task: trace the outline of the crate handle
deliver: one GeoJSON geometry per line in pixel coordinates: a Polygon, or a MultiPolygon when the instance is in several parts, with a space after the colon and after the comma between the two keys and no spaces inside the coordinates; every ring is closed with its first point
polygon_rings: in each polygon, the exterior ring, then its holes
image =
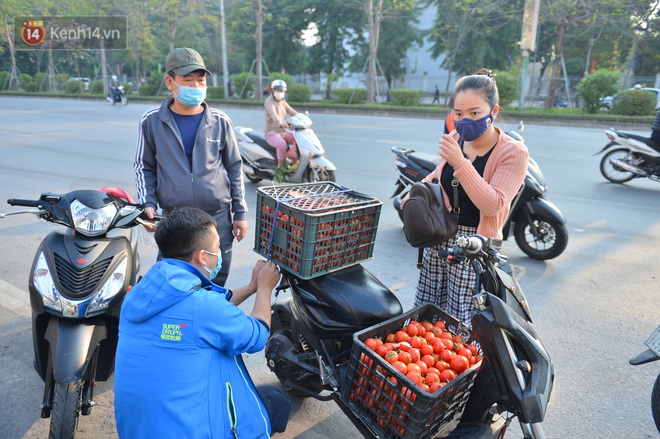
{"type": "Polygon", "coordinates": [[[267,261],[271,261],[271,257],[272,249],[278,216],[279,209],[282,202],[286,202],[297,199],[305,198],[309,198],[339,194],[352,191],[350,189],[346,189],[342,190],[323,193],[313,194],[309,194],[301,196],[293,197],[287,197],[282,199],[278,199],[276,205],[274,213],[271,231],[271,235],[269,240],[269,244],[267,254],[267,261]]]}

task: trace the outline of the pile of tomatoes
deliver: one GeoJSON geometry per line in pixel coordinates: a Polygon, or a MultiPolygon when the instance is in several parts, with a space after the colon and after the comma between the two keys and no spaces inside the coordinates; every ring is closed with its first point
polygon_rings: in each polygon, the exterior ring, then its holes
{"type": "Polygon", "coordinates": [[[377,338],[369,338],[364,341],[365,345],[382,357],[395,369],[408,378],[419,387],[424,390],[432,393],[440,389],[449,382],[455,379],[473,365],[480,362],[482,358],[476,345],[468,343],[462,335],[455,335],[446,330],[446,324],[442,319],[432,323],[425,321],[413,321],[396,332],[388,334],[384,340],[377,338]]]}
{"type": "MultiPolygon", "coordinates": [[[[392,367],[382,367],[373,360],[371,355],[361,353],[355,381],[351,387],[349,398],[357,403],[361,409],[370,414],[370,419],[391,434],[402,435],[408,428],[409,417],[420,389],[430,393],[436,392],[468,370],[471,366],[480,363],[482,356],[477,346],[468,342],[462,335],[456,335],[447,330],[444,320],[438,320],[433,323],[426,321],[412,321],[395,332],[387,334],[383,339],[374,337],[363,340],[366,347],[383,358],[392,367]],[[407,388],[403,382],[399,385],[394,369],[414,383],[416,389],[407,388]]],[[[432,425],[441,414],[429,413],[428,425],[432,425]]]]}

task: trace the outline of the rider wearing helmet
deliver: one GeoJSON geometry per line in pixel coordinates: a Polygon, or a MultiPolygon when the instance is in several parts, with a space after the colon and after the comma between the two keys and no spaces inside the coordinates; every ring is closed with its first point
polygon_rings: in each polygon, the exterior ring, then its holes
{"type": "Polygon", "coordinates": [[[118,93],[119,95],[119,89],[118,87],[120,84],[118,80],[116,75],[112,75],[110,80],[109,81],[109,89],[110,95],[108,99],[112,102],[116,99],[118,93]]]}
{"type": "Polygon", "coordinates": [[[278,168],[284,166],[286,159],[290,159],[294,167],[298,162],[298,151],[293,133],[288,128],[288,124],[286,120],[286,115],[293,116],[298,113],[285,101],[285,95],[287,88],[286,82],[277,78],[271,85],[271,93],[264,103],[266,124],[265,133],[265,138],[269,145],[273,146],[277,151],[278,168]]]}

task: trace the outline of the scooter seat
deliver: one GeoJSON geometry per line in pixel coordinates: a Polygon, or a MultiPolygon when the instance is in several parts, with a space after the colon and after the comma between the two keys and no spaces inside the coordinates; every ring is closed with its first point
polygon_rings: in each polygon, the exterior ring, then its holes
{"type": "Polygon", "coordinates": [[[365,268],[359,264],[309,280],[304,280],[294,277],[289,279],[293,288],[297,289],[310,315],[322,330],[337,330],[354,332],[374,325],[403,313],[402,305],[394,294],[365,268]]]}
{"type": "Polygon", "coordinates": [[[243,133],[259,145],[275,156],[276,156],[276,148],[268,144],[264,137],[258,134],[253,131],[243,133]]]}
{"type": "Polygon", "coordinates": [[[624,132],[617,131],[617,132],[621,137],[634,139],[644,143],[656,151],[660,152],[660,144],[654,142],[651,138],[624,132]]]}
{"type": "Polygon", "coordinates": [[[435,170],[440,160],[439,154],[437,155],[421,152],[412,152],[406,155],[412,161],[423,168],[431,171],[435,170]]]}

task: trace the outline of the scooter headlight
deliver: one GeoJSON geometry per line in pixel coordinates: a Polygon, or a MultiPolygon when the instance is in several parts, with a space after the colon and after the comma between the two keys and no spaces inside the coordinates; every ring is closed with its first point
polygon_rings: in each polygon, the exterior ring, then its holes
{"type": "Polygon", "coordinates": [[[117,213],[117,209],[113,204],[109,204],[100,208],[92,208],[75,199],[70,205],[73,223],[75,230],[87,236],[97,236],[106,233],[117,213]]]}
{"type": "Polygon", "coordinates": [[[94,295],[94,297],[88,309],[87,313],[95,312],[107,308],[111,300],[116,294],[120,292],[124,285],[127,272],[127,258],[124,258],[121,263],[117,266],[108,279],[94,295]]]}
{"type": "Polygon", "coordinates": [[[42,297],[45,306],[57,311],[62,311],[61,298],[60,294],[55,286],[43,252],[40,252],[33,274],[33,282],[35,287],[42,297]]]}

